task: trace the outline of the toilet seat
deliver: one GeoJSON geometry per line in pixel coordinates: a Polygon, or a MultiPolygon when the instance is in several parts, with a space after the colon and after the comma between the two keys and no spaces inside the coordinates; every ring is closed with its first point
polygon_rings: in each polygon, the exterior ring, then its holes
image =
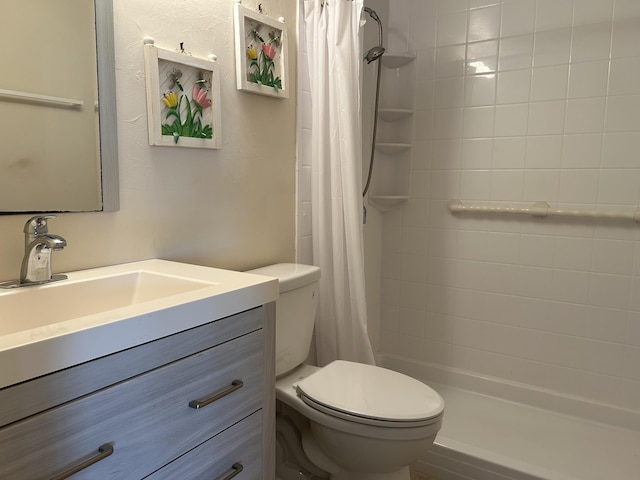
{"type": "Polygon", "coordinates": [[[439,394],[422,382],[394,371],[375,366],[339,360],[333,362],[298,382],[296,388],[297,393],[304,403],[317,410],[334,417],[366,425],[390,427],[419,427],[439,422],[444,408],[444,403],[439,394]]]}

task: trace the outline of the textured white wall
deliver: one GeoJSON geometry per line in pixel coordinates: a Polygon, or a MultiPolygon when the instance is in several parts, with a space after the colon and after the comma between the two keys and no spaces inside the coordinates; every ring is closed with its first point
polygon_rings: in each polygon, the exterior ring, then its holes
{"type": "MultiPolygon", "coordinates": [[[[295,138],[296,96],[283,100],[237,91],[235,85],[233,2],[229,0],[161,0],[150,2],[143,0],[114,0],[117,99],[120,168],[121,210],[115,213],[61,214],[50,223],[50,230],[65,237],[70,245],[63,251],[53,253],[55,271],[66,271],[155,257],[234,269],[243,269],[278,261],[292,261],[295,256],[295,138]],[[174,49],[183,41],[186,50],[197,56],[217,55],[221,71],[223,149],[219,151],[148,146],[142,38],[153,36],[159,47],[174,49]]],[[[22,226],[28,215],[0,216],[0,280],[18,276],[23,250],[22,226]]],[[[284,17],[288,25],[291,92],[296,92],[296,3],[289,0],[247,1],[243,4],[253,9],[261,2],[265,13],[274,18],[284,17]]]]}
{"type": "Polygon", "coordinates": [[[640,143],[640,2],[631,0],[391,0],[392,32],[408,32],[407,45],[417,53],[417,68],[411,201],[407,207],[384,215],[381,350],[410,358],[503,378],[634,409],[640,409],[640,226],[605,221],[451,216],[445,205],[450,198],[510,204],[544,200],[555,206],[632,210],[640,204],[640,162],[637,154],[640,143]]]}

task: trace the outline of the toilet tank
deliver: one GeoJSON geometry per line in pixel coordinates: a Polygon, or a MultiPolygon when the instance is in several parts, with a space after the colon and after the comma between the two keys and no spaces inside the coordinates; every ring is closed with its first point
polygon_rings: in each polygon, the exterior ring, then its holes
{"type": "Polygon", "coordinates": [[[320,269],[316,266],[288,263],[282,263],[263,267],[247,272],[278,278],[279,282],[280,295],[276,303],[276,332],[275,349],[276,377],[302,364],[308,356],[313,334],[317,303],[318,281],[320,277],[320,269]]]}

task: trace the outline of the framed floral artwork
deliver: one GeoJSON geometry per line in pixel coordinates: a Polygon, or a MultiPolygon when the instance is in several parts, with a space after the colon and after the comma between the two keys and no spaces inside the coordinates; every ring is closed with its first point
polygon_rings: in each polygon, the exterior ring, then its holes
{"type": "Polygon", "coordinates": [[[211,55],[209,60],[198,58],[182,51],[171,51],[156,47],[152,38],[146,37],[144,43],[149,145],[216,149],[221,147],[221,112],[219,74],[215,56],[211,55]]]}
{"type": "Polygon", "coordinates": [[[286,28],[283,18],[275,20],[260,12],[253,11],[243,6],[239,0],[235,0],[234,9],[237,89],[273,97],[286,98],[290,97],[287,82],[288,69],[286,28]]]}

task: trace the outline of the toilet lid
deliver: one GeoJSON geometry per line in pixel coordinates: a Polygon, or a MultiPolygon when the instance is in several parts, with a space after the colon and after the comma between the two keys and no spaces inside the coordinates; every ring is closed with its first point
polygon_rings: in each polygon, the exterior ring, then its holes
{"type": "Polygon", "coordinates": [[[399,426],[418,426],[433,423],[434,419],[442,414],[445,403],[438,393],[423,383],[408,376],[380,367],[345,361],[335,361],[302,380],[297,384],[297,391],[305,403],[326,413],[343,418],[348,414],[349,420],[372,425],[399,426]]]}

